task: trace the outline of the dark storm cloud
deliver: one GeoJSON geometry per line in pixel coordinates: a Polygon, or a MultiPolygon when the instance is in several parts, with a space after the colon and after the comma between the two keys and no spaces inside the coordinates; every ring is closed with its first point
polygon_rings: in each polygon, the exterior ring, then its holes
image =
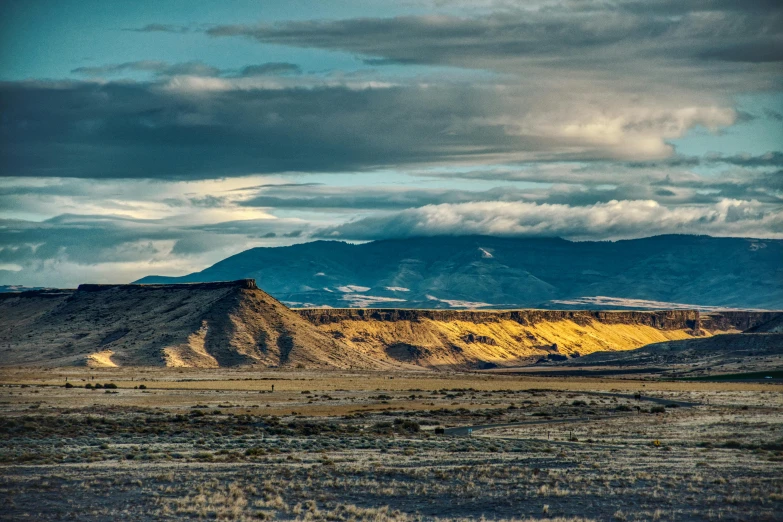
{"type": "Polygon", "coordinates": [[[479,117],[502,112],[502,103],[478,89],[449,87],[437,88],[399,87],[380,89],[351,89],[344,87],[260,89],[201,89],[201,84],[78,83],[74,82],[53,83],[0,83],[0,111],[4,115],[0,127],[0,159],[4,176],[40,176],[51,177],[197,179],[246,174],[297,171],[363,170],[391,164],[426,162],[512,152],[519,149],[546,150],[553,145],[506,134],[502,125],[478,121],[479,117]]]}
{"type": "Polygon", "coordinates": [[[642,13],[653,12],[665,14],[683,14],[692,11],[727,11],[750,12],[757,11],[764,12],[780,7],[778,0],[747,0],[740,2],[733,0],[657,0],[653,1],[645,0],[632,0],[623,4],[626,9],[642,13]]]}
{"type": "Polygon", "coordinates": [[[298,237],[303,231],[304,225],[301,220],[271,219],[251,219],[247,220],[238,220],[207,224],[190,226],[185,228],[186,231],[202,234],[206,233],[226,236],[261,237],[274,237],[278,235],[285,237],[298,237]],[[292,232],[297,235],[291,236],[292,232]]]}
{"type": "Polygon", "coordinates": [[[758,41],[737,43],[720,46],[710,49],[705,49],[698,57],[708,60],[712,59],[733,62],[749,62],[754,63],[777,62],[783,61],[783,42],[779,36],[771,38],[762,38],[758,41]]]}
{"type": "MultiPolygon", "coordinates": [[[[150,72],[157,80],[151,83],[33,82],[0,84],[0,159],[4,176],[43,176],[107,178],[205,179],[257,173],[360,171],[425,164],[480,164],[544,161],[650,160],[670,157],[675,151],[671,143],[699,125],[715,133],[743,119],[730,97],[740,92],[780,86],[779,68],[748,46],[779,49],[783,40],[783,9],[700,1],[685,9],[669,1],[653,7],[641,2],[568,2],[474,17],[430,16],[287,22],[269,25],[213,26],[206,32],[215,37],[240,36],[268,43],[349,51],[376,63],[422,63],[498,70],[509,74],[483,76],[476,82],[401,79],[397,83],[372,77],[332,79],[300,75],[296,64],[272,62],[223,71],[202,63],[127,62],[75,69],[78,74],[101,76],[135,71],[150,72]],[[707,54],[725,48],[735,49],[730,62],[707,54]]],[[[152,24],[139,29],[144,32],[181,31],[180,27],[152,24]]]]}
{"type": "Polygon", "coordinates": [[[511,10],[479,17],[461,18],[450,16],[404,16],[393,18],[366,18],[320,21],[294,21],[275,24],[214,26],[206,31],[213,37],[244,36],[265,43],[346,51],[400,63],[441,64],[507,70],[526,58],[545,60],[548,66],[584,66],[603,64],[612,68],[630,60],[664,59],[670,62],[716,60],[756,63],[783,60],[780,52],[783,35],[783,11],[779,2],[760,3],[728,2],[587,2],[581,3],[565,2],[537,10],[511,10]]]}
{"type": "Polygon", "coordinates": [[[734,122],[734,110],[712,105],[677,107],[679,100],[639,108],[634,100],[611,95],[584,106],[556,96],[530,103],[526,93],[511,87],[480,84],[417,84],[392,86],[356,85],[293,87],[245,78],[176,77],[154,83],[116,82],[0,82],[0,158],[4,176],[112,178],[200,179],[255,173],[361,171],[390,166],[435,163],[493,163],[532,160],[595,160],[634,157],[663,157],[672,152],[665,138],[677,137],[695,125],[718,129],[734,122]]]}

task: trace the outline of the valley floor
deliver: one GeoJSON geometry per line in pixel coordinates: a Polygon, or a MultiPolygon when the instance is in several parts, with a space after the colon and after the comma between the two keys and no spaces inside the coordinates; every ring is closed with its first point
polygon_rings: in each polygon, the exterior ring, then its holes
{"type": "Polygon", "coordinates": [[[559,378],[473,373],[419,372],[413,373],[147,369],[5,369],[0,371],[0,518],[12,520],[262,520],[523,520],[778,520],[783,509],[783,390],[780,384],[559,378]],[[87,384],[115,384],[118,388],[84,389],[87,384]]]}

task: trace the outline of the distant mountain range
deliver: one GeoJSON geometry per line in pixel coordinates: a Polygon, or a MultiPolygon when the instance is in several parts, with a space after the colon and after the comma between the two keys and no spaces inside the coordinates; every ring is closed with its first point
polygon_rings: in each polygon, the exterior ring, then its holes
{"type": "Polygon", "coordinates": [[[254,248],[230,257],[202,271],[181,277],[147,276],[136,283],[169,283],[226,281],[253,277],[261,288],[291,307],[475,308],[514,308],[529,307],[570,309],[643,308],[701,308],[783,309],[783,241],[777,240],[680,235],[666,235],[634,240],[573,242],[557,238],[504,238],[483,236],[433,237],[378,241],[357,245],[334,241],[318,241],[286,247],[254,248]]]}

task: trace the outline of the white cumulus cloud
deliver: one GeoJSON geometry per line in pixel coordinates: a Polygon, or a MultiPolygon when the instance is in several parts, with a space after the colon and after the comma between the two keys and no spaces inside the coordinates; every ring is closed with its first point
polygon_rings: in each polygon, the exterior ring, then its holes
{"type": "Polygon", "coordinates": [[[467,203],[430,205],[389,214],[372,216],[337,226],[321,229],[318,235],[353,239],[414,237],[418,236],[478,234],[508,236],[558,236],[571,239],[586,239],[593,238],[612,239],[638,237],[669,233],[704,234],[727,236],[783,237],[783,210],[776,210],[753,200],[724,199],[714,204],[667,207],[653,200],[617,200],[586,206],[571,206],[563,204],[539,204],[531,202],[471,202],[467,203]]]}

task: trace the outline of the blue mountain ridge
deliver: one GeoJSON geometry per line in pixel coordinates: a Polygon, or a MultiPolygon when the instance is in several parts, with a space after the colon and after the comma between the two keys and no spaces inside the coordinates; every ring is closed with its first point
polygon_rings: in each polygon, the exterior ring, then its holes
{"type": "Polygon", "coordinates": [[[480,236],[445,236],[384,240],[354,245],[338,241],[315,241],[291,246],[253,248],[227,258],[204,270],[181,277],[147,276],[136,283],[172,283],[216,281],[255,278],[260,288],[292,307],[475,308],[666,308],[678,305],[704,308],[783,309],[783,240],[679,235],[666,235],[638,239],[614,241],[570,241],[558,238],[519,238],[480,236]]]}

